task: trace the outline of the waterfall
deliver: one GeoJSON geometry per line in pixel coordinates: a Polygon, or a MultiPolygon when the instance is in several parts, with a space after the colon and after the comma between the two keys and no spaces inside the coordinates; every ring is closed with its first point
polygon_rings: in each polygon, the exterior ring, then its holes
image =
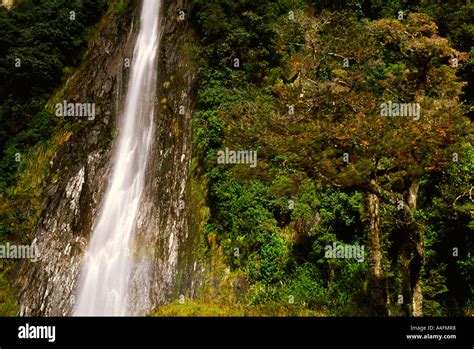
{"type": "Polygon", "coordinates": [[[149,153],[152,146],[154,131],[154,103],[156,95],[157,71],[157,55],[159,48],[159,22],[160,0],[143,0],[140,21],[140,28],[134,50],[128,87],[123,114],[120,119],[120,131],[115,148],[112,171],[99,215],[93,229],[90,242],[83,261],[77,289],[74,315],[99,315],[122,316],[131,313],[128,300],[129,282],[131,276],[134,236],[140,203],[144,192],[145,174],[149,153]]]}

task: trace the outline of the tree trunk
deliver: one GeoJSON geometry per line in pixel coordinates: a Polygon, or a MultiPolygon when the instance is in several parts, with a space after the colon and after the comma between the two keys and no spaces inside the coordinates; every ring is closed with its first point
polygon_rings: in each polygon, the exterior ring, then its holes
{"type": "Polygon", "coordinates": [[[413,294],[412,302],[413,310],[413,316],[423,316],[423,308],[422,310],[423,302],[423,297],[420,279],[418,277],[418,279],[414,287],[413,294]]]}
{"type": "Polygon", "coordinates": [[[369,295],[375,316],[387,316],[386,295],[386,288],[382,265],[382,254],[380,241],[379,222],[379,197],[373,193],[368,193],[368,208],[370,220],[369,239],[369,251],[368,260],[370,276],[369,291],[369,295]]]}
{"type": "Polygon", "coordinates": [[[401,252],[400,256],[401,264],[400,268],[401,270],[401,281],[403,301],[402,306],[403,311],[405,316],[410,316],[410,307],[409,307],[411,295],[410,269],[411,254],[411,250],[409,245],[409,235],[410,235],[408,231],[403,231],[402,234],[401,252]]]}
{"type": "MultiPolygon", "coordinates": [[[[413,316],[423,316],[423,297],[420,276],[421,269],[424,261],[424,247],[421,232],[413,218],[413,214],[416,209],[417,199],[420,181],[419,178],[414,178],[411,183],[408,193],[407,202],[410,215],[406,234],[403,239],[401,254],[401,264],[403,296],[406,301],[411,297],[412,313],[413,316]]],[[[406,315],[409,315],[408,306],[404,307],[406,315]]]]}

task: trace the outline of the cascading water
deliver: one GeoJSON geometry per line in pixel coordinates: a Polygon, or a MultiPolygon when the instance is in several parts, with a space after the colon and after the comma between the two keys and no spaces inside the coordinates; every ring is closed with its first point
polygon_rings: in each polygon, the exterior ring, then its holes
{"type": "Polygon", "coordinates": [[[157,76],[157,55],[160,41],[159,28],[160,0],[143,0],[140,23],[140,28],[134,50],[133,61],[124,110],[121,120],[120,133],[118,137],[111,176],[98,219],[93,230],[91,240],[83,261],[80,277],[78,283],[76,305],[73,315],[101,315],[122,316],[130,313],[128,297],[130,275],[132,268],[133,240],[139,208],[144,188],[148,154],[152,146],[154,131],[153,121],[157,76]]]}

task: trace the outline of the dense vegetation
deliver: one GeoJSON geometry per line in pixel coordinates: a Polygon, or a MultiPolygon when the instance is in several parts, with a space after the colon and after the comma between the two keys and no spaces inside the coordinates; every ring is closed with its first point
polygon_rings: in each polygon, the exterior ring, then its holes
{"type": "Polygon", "coordinates": [[[210,215],[205,226],[209,255],[219,250],[226,264],[241,278],[242,273],[251,287],[242,302],[249,305],[273,304],[288,309],[306,309],[339,315],[461,315],[473,310],[473,252],[471,184],[474,163],[470,123],[466,116],[471,99],[466,81],[472,78],[472,60],[466,53],[472,50],[472,23],[474,6],[462,2],[366,1],[327,2],[287,1],[212,1],[193,0],[192,19],[201,36],[198,111],[194,117],[194,144],[199,163],[197,174],[207,184],[210,215]],[[422,115],[419,120],[381,117],[379,106],[386,101],[420,102],[422,115]],[[326,259],[324,247],[335,242],[365,246],[367,258],[362,262],[349,259],[326,259]],[[223,148],[258,151],[258,166],[217,164],[217,152],[223,148]]]}
{"type": "Polygon", "coordinates": [[[0,164],[0,188],[3,189],[15,183],[15,175],[19,160],[26,154],[28,148],[51,137],[56,118],[44,108],[54,89],[59,87],[67,72],[80,63],[88,41],[91,37],[90,26],[99,20],[107,4],[105,0],[66,1],[62,0],[34,1],[20,1],[11,11],[0,6],[0,26],[2,34],[0,38],[0,78],[2,82],[0,92],[0,122],[2,126],[0,133],[0,148],[2,156],[0,164]]]}

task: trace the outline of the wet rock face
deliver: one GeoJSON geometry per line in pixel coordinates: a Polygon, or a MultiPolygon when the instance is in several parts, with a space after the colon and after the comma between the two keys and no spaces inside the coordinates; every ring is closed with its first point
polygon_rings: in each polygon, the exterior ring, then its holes
{"type": "MultiPolygon", "coordinates": [[[[74,134],[52,159],[51,172],[58,180],[48,184],[43,197],[42,214],[32,234],[40,255],[40,260],[35,263],[27,261],[18,262],[10,276],[19,290],[20,315],[33,316],[55,316],[70,315],[74,306],[74,295],[83,257],[107,186],[111,167],[116,122],[124,103],[128,71],[123,61],[132,56],[141,1],[131,0],[130,10],[108,20],[101,29],[100,36],[81,70],[71,77],[64,97],[68,102],[96,103],[96,116],[94,121],[77,121],[74,134]]],[[[180,20],[181,11],[187,12],[187,0],[167,0],[162,3],[162,38],[158,71],[158,96],[155,102],[155,138],[146,174],[146,185],[137,224],[130,295],[130,314],[145,314],[158,305],[181,295],[192,296],[199,285],[202,267],[195,252],[199,242],[198,233],[190,231],[188,204],[190,188],[189,175],[191,159],[191,118],[195,93],[193,85],[195,71],[184,48],[196,41],[187,20],[180,20]]]]}
{"type": "Polygon", "coordinates": [[[11,278],[19,291],[20,315],[31,316],[58,316],[70,314],[75,301],[74,296],[76,283],[80,270],[82,258],[87,246],[92,226],[99,209],[109,176],[115,124],[122,103],[116,101],[122,99],[128,73],[123,60],[131,55],[134,41],[133,24],[140,1],[131,1],[131,11],[108,21],[100,30],[100,36],[92,49],[81,69],[68,80],[64,99],[73,103],[96,103],[95,121],[89,121],[85,118],[71,121],[73,125],[73,135],[55,155],[50,163],[50,174],[56,174],[57,180],[47,184],[42,200],[42,214],[31,234],[41,256],[37,262],[21,261],[12,270],[11,278]]]}
{"type": "Polygon", "coordinates": [[[147,313],[158,305],[173,299],[177,299],[180,295],[193,296],[201,281],[202,267],[196,252],[199,241],[198,231],[189,231],[190,219],[188,203],[190,188],[189,174],[192,154],[191,143],[191,118],[195,96],[193,84],[196,71],[184,49],[194,43],[196,39],[190,25],[187,21],[188,11],[187,1],[164,1],[162,9],[162,36],[158,74],[158,96],[155,105],[157,111],[155,131],[155,140],[147,171],[145,196],[138,219],[136,237],[135,266],[132,279],[131,301],[132,313],[139,314],[147,313]],[[183,13],[186,20],[181,20],[183,13]]]}

